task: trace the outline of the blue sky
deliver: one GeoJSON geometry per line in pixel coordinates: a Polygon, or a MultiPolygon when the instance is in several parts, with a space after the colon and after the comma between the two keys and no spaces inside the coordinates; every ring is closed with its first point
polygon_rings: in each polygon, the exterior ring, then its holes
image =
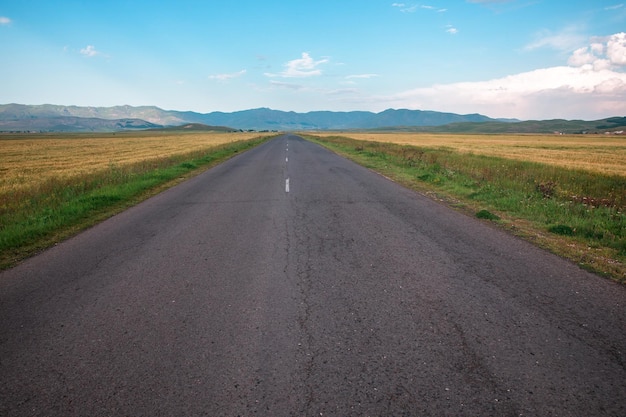
{"type": "Polygon", "coordinates": [[[84,0],[74,1],[0,0],[0,103],[79,105],[83,106],[154,105],[166,109],[205,112],[242,110],[260,107],[302,112],[317,110],[367,110],[379,112],[388,108],[407,108],[524,119],[597,119],[610,116],[626,116],[626,4],[618,0],[557,1],[553,0],[410,0],[202,1],[84,0]]]}

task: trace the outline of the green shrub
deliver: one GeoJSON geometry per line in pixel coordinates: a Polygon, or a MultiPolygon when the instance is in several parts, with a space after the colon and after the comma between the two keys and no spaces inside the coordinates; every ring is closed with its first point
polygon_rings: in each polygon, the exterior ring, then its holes
{"type": "Polygon", "coordinates": [[[494,214],[487,210],[483,209],[476,213],[476,217],[480,219],[495,220],[493,221],[500,220],[500,217],[494,214]]]}
{"type": "Polygon", "coordinates": [[[574,229],[569,226],[561,224],[558,225],[552,226],[547,229],[552,233],[559,234],[557,235],[573,236],[575,232],[574,229]]]}

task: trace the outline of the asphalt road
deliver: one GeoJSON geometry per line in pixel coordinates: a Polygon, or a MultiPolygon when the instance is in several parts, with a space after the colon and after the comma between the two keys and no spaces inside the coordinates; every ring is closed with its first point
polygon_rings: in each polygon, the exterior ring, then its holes
{"type": "Polygon", "coordinates": [[[626,289],[507,234],[482,221],[460,214],[295,136],[285,135],[236,157],[105,222],[0,275],[0,416],[487,416],[626,416],[626,289]]]}

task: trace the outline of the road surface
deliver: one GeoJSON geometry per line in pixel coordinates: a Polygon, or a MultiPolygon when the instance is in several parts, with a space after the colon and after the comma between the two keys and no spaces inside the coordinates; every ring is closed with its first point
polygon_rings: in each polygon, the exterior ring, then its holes
{"type": "Polygon", "coordinates": [[[284,135],[245,153],[104,222],[0,275],[0,416],[336,416],[626,416],[626,288],[589,273],[483,222],[449,209],[293,135],[284,135]]]}

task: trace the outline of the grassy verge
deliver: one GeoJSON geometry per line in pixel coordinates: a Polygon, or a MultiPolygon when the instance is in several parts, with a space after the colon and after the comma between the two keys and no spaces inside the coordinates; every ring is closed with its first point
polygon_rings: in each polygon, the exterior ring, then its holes
{"type": "Polygon", "coordinates": [[[623,176],[569,169],[553,165],[457,152],[447,148],[422,147],[363,141],[340,137],[318,137],[309,135],[307,138],[409,187],[428,194],[479,217],[496,223],[537,244],[577,263],[584,268],[626,283],[626,218],[624,211],[626,204],[626,180],[623,176]]]}
{"type": "Polygon", "coordinates": [[[0,270],[14,265],[21,260],[127,208],[175,184],[234,156],[269,139],[269,137],[260,137],[254,139],[239,141],[190,152],[122,165],[111,164],[107,169],[68,178],[52,178],[36,187],[4,197],[0,209],[0,270]]]}

